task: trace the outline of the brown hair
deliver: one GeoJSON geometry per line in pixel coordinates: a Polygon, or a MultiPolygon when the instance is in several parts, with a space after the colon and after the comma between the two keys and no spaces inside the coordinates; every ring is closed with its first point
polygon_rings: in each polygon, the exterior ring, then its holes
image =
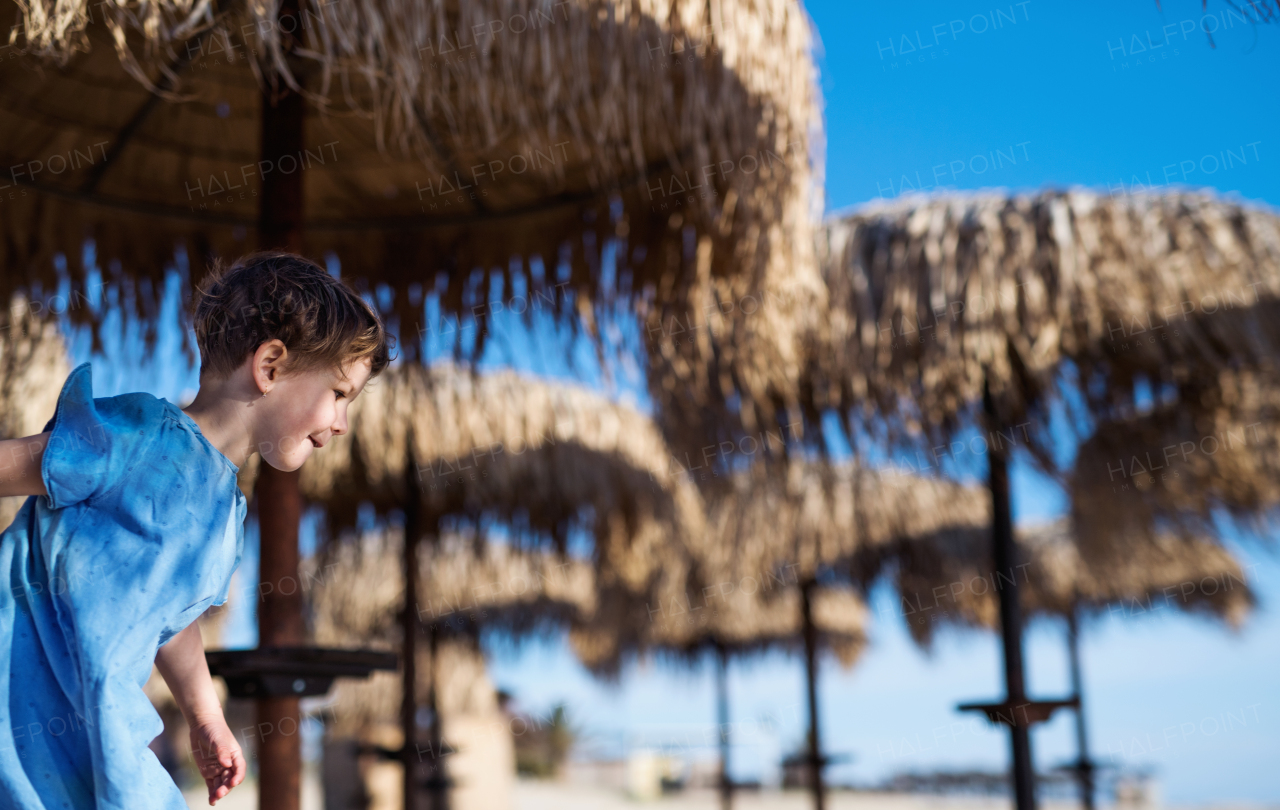
{"type": "Polygon", "coordinates": [[[201,375],[228,376],[265,341],[280,339],[289,351],[289,372],[327,367],[340,368],[352,360],[371,358],[371,380],[389,364],[394,338],[388,334],[376,311],[357,293],[313,261],[281,250],[247,254],[227,267],[216,261],[198,296],[192,316],[201,358],[201,375]]]}

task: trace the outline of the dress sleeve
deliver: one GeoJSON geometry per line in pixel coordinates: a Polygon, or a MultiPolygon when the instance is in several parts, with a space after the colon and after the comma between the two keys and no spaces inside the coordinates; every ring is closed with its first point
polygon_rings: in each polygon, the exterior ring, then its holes
{"type": "Polygon", "coordinates": [[[42,461],[42,477],[46,488],[49,508],[58,509],[73,505],[109,491],[125,480],[138,453],[149,440],[147,433],[129,413],[101,412],[93,397],[90,364],[85,363],[75,369],[67,379],[60,394],[53,420],[45,428],[51,432],[42,461]]]}

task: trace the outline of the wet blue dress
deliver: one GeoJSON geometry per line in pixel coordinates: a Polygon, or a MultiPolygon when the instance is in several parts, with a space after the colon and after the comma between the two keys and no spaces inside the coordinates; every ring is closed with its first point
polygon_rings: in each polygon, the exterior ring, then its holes
{"type": "Polygon", "coordinates": [[[0,590],[0,810],[186,810],[185,799],[147,745],[162,731],[163,723],[143,691],[159,648],[211,606],[224,604],[242,552],[245,500],[236,483],[237,468],[202,436],[199,427],[174,404],[142,393],[93,400],[89,364],[73,371],[61,391],[41,469],[48,496],[29,497],[0,539],[0,571],[8,585],[0,590]]]}

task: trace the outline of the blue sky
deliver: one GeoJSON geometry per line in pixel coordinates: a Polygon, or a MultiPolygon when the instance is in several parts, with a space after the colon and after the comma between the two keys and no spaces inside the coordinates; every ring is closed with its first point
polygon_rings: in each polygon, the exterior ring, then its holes
{"type": "MultiPolygon", "coordinates": [[[[1171,185],[1201,186],[1280,206],[1279,26],[1255,27],[1227,15],[1228,5],[1211,0],[1205,17],[1198,0],[1134,0],[1088,8],[1039,0],[1014,4],[854,3],[845,0],[807,2],[825,48],[820,60],[827,126],[826,205],[830,212],[906,191],[1082,185],[1112,190],[1171,185]],[[1212,48],[1201,27],[1214,29],[1212,48]]],[[[1087,625],[1084,648],[1088,711],[1095,754],[1102,760],[1156,768],[1164,800],[1180,805],[1232,801],[1280,804],[1280,697],[1276,673],[1280,671],[1280,563],[1255,544],[1243,548],[1262,606],[1239,635],[1171,611],[1101,618],[1087,625]]],[[[953,710],[958,702],[995,697],[1002,693],[996,639],[982,633],[945,633],[930,656],[913,647],[887,593],[877,594],[873,645],[856,668],[846,672],[825,661],[820,684],[826,748],[853,759],[833,769],[836,779],[868,782],[901,770],[943,767],[1004,767],[1007,736],[953,710]]],[[[491,649],[491,676],[529,708],[540,711],[563,700],[595,749],[604,752],[645,745],[688,746],[695,756],[710,756],[714,719],[711,672],[651,663],[627,668],[618,685],[597,682],[578,666],[560,639],[491,649]]],[[[737,776],[770,779],[780,754],[796,744],[804,727],[802,671],[798,659],[772,655],[734,664],[731,675],[737,776]]],[[[545,323],[535,330],[536,348],[515,329],[490,352],[486,365],[512,365],[547,376],[579,378],[646,407],[640,370],[622,361],[609,381],[589,350],[545,323]]],[[[112,351],[94,381],[99,396],[140,389],[178,400],[196,384],[193,372],[176,372],[172,342],[153,362],[135,363],[129,343],[112,351]]],[[[1061,626],[1045,623],[1030,630],[1027,655],[1032,694],[1046,698],[1066,693],[1066,667],[1061,626]]],[[[1015,512],[1019,520],[1040,520],[1062,512],[1062,495],[1021,465],[1015,472],[1015,512]]],[[[1067,713],[1034,733],[1037,762],[1044,769],[1073,754],[1067,713]]],[[[239,644],[253,645],[252,616],[238,616],[239,644]]],[[[85,359],[88,345],[80,340],[72,354],[85,359]]],[[[242,574],[253,574],[252,554],[242,574]]]]}

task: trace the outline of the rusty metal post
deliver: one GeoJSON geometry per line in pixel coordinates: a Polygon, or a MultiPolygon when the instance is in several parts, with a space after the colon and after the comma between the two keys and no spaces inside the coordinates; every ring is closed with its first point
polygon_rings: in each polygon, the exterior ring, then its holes
{"type": "Polygon", "coordinates": [[[1010,725],[1015,806],[1019,810],[1036,810],[1033,761],[1025,707],[1020,716],[1018,708],[1027,705],[1025,686],[1022,645],[1022,620],[1017,577],[1017,552],[1013,532],[1007,451],[1000,436],[1000,423],[988,385],[984,383],[984,407],[991,438],[989,442],[989,486],[992,498],[992,518],[994,577],[998,590],[1006,685],[1006,699],[1015,717],[1023,716],[1022,722],[1016,721],[1010,725]]]}
{"type": "Polygon", "coordinates": [[[731,810],[733,803],[733,785],[729,771],[730,740],[729,733],[729,704],[727,679],[728,663],[728,654],[724,647],[717,643],[715,650],[716,666],[717,713],[719,729],[719,749],[720,753],[719,774],[719,789],[721,810],[731,810]]]}
{"type": "MultiPolygon", "coordinates": [[[[300,645],[305,642],[301,591],[298,575],[298,530],[302,507],[298,472],[281,472],[260,462],[255,490],[260,533],[260,577],[262,597],[258,607],[259,647],[300,645]]],[[[258,729],[265,729],[258,744],[259,807],[275,810],[299,810],[302,771],[299,698],[275,697],[257,701],[258,729]]],[[[300,251],[302,242],[303,172],[284,173],[277,171],[263,174],[259,216],[259,247],[300,251]]],[[[297,155],[303,146],[304,109],[302,96],[283,85],[276,90],[264,87],[261,107],[260,160],[277,162],[282,155],[297,155]]],[[[278,18],[298,17],[298,0],[282,0],[278,18]]],[[[281,30],[301,30],[295,25],[281,30]]]]}
{"type": "Polygon", "coordinates": [[[431,715],[430,738],[429,745],[431,760],[430,774],[427,783],[430,799],[429,810],[448,810],[450,783],[445,765],[447,753],[444,749],[443,727],[440,709],[439,681],[440,669],[438,662],[440,633],[438,623],[432,622],[429,627],[430,673],[430,686],[428,694],[428,705],[431,715]]]}
{"type": "Polygon", "coordinates": [[[801,586],[802,631],[805,657],[807,698],[809,714],[808,761],[814,810],[824,810],[825,796],[819,727],[819,719],[816,684],[817,648],[816,628],[812,616],[811,593],[815,583],[811,580],[806,580],[801,586]]]}
{"type": "Polygon", "coordinates": [[[1067,616],[1068,643],[1071,681],[1073,695],[1077,701],[1075,708],[1075,721],[1078,750],[1078,759],[1075,766],[1080,787],[1083,810],[1095,810],[1095,788],[1094,784],[1095,768],[1089,754],[1082,690],[1082,672],[1079,647],[1078,607],[1074,604],[1067,616]]]}
{"type": "Polygon", "coordinates": [[[401,615],[402,633],[402,693],[401,722],[404,742],[402,748],[404,810],[417,810],[420,806],[421,771],[417,729],[417,711],[416,688],[417,678],[416,655],[418,631],[418,549],[422,531],[420,503],[412,454],[406,460],[405,485],[403,565],[405,581],[405,592],[403,610],[401,615]]]}

